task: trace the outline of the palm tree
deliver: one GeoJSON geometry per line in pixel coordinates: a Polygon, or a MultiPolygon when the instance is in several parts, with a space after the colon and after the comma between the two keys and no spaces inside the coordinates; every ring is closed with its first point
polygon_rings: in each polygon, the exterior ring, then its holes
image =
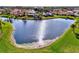
{"type": "Polygon", "coordinates": [[[77,27],[78,29],[79,27],[79,21],[78,19],[75,23],[77,27]]]}
{"type": "Polygon", "coordinates": [[[0,32],[2,32],[2,21],[0,19],[0,32]]]}
{"type": "Polygon", "coordinates": [[[2,27],[2,21],[0,19],[0,30],[2,27]]]}
{"type": "Polygon", "coordinates": [[[72,24],[71,27],[73,29],[73,33],[75,33],[75,31],[76,25],[74,24],[72,24]]]}

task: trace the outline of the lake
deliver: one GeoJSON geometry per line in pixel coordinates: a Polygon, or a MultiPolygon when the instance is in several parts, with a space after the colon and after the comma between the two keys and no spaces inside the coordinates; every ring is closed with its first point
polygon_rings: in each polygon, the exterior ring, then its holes
{"type": "MultiPolygon", "coordinates": [[[[13,34],[16,42],[17,44],[21,44],[26,43],[24,44],[35,42],[39,42],[39,44],[43,44],[44,42],[42,41],[47,40],[53,40],[57,37],[61,36],[65,31],[66,30],[69,28],[72,23],[74,23],[74,21],[69,19],[66,19],[59,18],[55,19],[43,20],[23,20],[11,19],[12,23],[12,25],[13,25],[15,29],[13,34]]],[[[6,18],[1,18],[4,20],[6,20],[6,18]]]]}

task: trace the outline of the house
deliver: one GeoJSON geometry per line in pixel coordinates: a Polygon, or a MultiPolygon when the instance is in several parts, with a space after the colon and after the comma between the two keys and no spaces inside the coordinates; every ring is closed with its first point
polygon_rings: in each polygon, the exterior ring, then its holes
{"type": "Polygon", "coordinates": [[[79,9],[74,9],[73,12],[74,12],[74,16],[79,16],[79,9]]]}
{"type": "Polygon", "coordinates": [[[22,16],[24,13],[24,11],[20,9],[15,9],[11,10],[10,14],[17,16],[22,16]]]}
{"type": "Polygon", "coordinates": [[[27,11],[27,15],[30,16],[34,16],[36,13],[33,9],[30,9],[27,11]]]}
{"type": "Polygon", "coordinates": [[[6,11],[4,9],[0,9],[0,14],[2,14],[6,11]]]}

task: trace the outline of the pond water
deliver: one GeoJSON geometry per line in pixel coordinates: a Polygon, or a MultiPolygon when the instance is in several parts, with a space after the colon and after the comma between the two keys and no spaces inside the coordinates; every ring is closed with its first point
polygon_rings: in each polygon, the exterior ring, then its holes
{"type": "MultiPolygon", "coordinates": [[[[13,34],[16,41],[16,43],[21,44],[26,43],[39,42],[39,44],[44,44],[44,42],[42,41],[47,40],[53,40],[57,37],[61,36],[65,31],[65,30],[69,28],[70,26],[74,21],[69,19],[65,19],[57,18],[57,19],[43,20],[21,20],[11,19],[12,21],[12,25],[14,26],[15,30],[14,29],[14,34],[13,34]]],[[[7,18],[2,18],[4,20],[7,18]]]]}

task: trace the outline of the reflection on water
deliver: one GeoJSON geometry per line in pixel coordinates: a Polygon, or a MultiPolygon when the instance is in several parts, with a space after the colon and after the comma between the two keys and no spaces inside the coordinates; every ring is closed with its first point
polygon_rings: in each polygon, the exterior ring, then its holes
{"type": "Polygon", "coordinates": [[[38,42],[40,45],[44,45],[43,39],[45,35],[46,25],[47,24],[45,20],[42,20],[39,25],[38,32],[37,31],[38,36],[37,34],[38,42]]]}

